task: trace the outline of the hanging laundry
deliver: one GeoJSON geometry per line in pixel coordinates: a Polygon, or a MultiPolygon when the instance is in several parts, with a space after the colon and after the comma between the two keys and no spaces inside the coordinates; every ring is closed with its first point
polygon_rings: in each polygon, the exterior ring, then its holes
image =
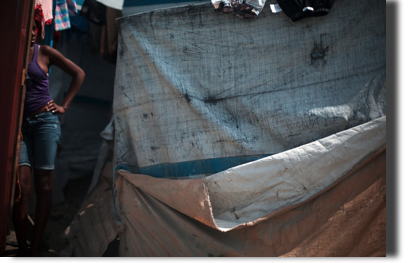
{"type": "Polygon", "coordinates": [[[56,0],[55,15],[55,31],[59,31],[67,29],[71,27],[67,2],[66,0],[56,0]]]}
{"type": "Polygon", "coordinates": [[[88,32],[88,20],[84,17],[81,16],[79,12],[81,8],[80,8],[84,2],[83,0],[66,0],[67,8],[67,9],[69,16],[67,16],[69,19],[69,23],[72,30],[66,32],[66,39],[68,42],[71,37],[72,33],[75,33],[80,39],[80,37],[88,32]]]}
{"type": "Polygon", "coordinates": [[[117,57],[118,34],[118,30],[116,22],[116,19],[122,17],[122,13],[121,10],[115,9],[107,6],[106,15],[106,24],[101,27],[100,46],[100,56],[108,62],[114,64],[116,63],[117,57]]]}
{"type": "Polygon", "coordinates": [[[293,22],[295,22],[307,17],[322,16],[328,14],[329,10],[331,9],[333,5],[335,0],[277,0],[277,2],[280,7],[287,16],[290,17],[293,22]]]}
{"type": "Polygon", "coordinates": [[[78,10],[77,11],[78,7],[77,4],[75,0],[66,0],[68,9],[70,15],[75,16],[77,14],[78,10]]]}
{"type": "Polygon", "coordinates": [[[53,0],[35,0],[35,9],[40,9],[41,12],[42,10],[43,18],[45,20],[45,24],[48,25],[52,23],[53,15],[53,0]]]}
{"type": "Polygon", "coordinates": [[[88,20],[84,17],[78,14],[74,16],[71,15],[70,17],[71,27],[76,29],[83,33],[87,33],[88,31],[88,20]]]}
{"type": "Polygon", "coordinates": [[[282,10],[279,5],[278,5],[276,0],[271,0],[270,3],[270,8],[272,12],[273,13],[277,13],[282,11],[282,10]]]}
{"type": "Polygon", "coordinates": [[[231,0],[212,0],[211,2],[213,6],[215,11],[222,13],[232,13],[233,10],[231,4],[231,0]]]}
{"type": "Polygon", "coordinates": [[[52,13],[53,5],[53,1],[51,0],[35,0],[35,6],[34,17],[36,22],[37,30],[37,35],[41,36],[43,40],[45,33],[45,28],[44,30],[45,25],[49,25],[52,23],[53,17],[53,11],[52,13]]]}
{"type": "Polygon", "coordinates": [[[71,0],[77,3],[78,14],[80,11],[81,11],[82,7],[84,4],[84,0],[71,0]]]}
{"type": "Polygon", "coordinates": [[[265,4],[266,0],[211,0],[212,5],[214,6],[214,10],[221,13],[232,13],[237,16],[241,18],[245,18],[249,19],[252,18],[257,17],[262,10],[265,4]]]}
{"type": "Polygon", "coordinates": [[[314,10],[313,15],[316,16],[322,16],[328,14],[333,5],[335,0],[317,0],[313,1],[313,6],[314,10]]]}
{"type": "Polygon", "coordinates": [[[91,22],[97,25],[104,25],[106,22],[106,6],[101,3],[100,3],[95,0],[85,0],[83,4],[82,8],[80,12],[80,15],[85,17],[91,22]]]}
{"type": "Polygon", "coordinates": [[[124,4],[124,0],[97,0],[97,2],[99,2],[103,4],[108,7],[118,10],[122,10],[124,4]]]}

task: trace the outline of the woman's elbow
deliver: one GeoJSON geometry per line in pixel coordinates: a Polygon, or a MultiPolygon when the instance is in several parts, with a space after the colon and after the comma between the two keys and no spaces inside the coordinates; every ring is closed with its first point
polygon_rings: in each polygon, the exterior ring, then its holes
{"type": "Polygon", "coordinates": [[[73,76],[74,80],[76,80],[77,84],[78,82],[80,87],[81,86],[85,78],[85,73],[80,67],[73,76]]]}
{"type": "Polygon", "coordinates": [[[77,74],[81,81],[83,81],[85,78],[85,72],[81,69],[80,68],[77,74]]]}

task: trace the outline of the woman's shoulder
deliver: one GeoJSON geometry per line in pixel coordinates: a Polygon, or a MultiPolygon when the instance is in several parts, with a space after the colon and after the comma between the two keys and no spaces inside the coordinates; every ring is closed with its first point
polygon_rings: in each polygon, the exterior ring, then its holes
{"type": "Polygon", "coordinates": [[[39,49],[41,52],[45,52],[47,53],[53,51],[51,50],[55,50],[55,49],[47,45],[39,45],[39,49]]]}
{"type": "Polygon", "coordinates": [[[50,58],[52,58],[60,55],[60,52],[54,48],[47,45],[40,45],[39,49],[39,53],[40,53],[44,56],[50,58]]]}

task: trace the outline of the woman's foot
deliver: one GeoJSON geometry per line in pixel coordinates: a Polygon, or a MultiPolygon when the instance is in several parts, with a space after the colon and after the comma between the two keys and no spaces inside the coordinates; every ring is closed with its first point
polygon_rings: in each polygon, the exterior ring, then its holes
{"type": "Polygon", "coordinates": [[[32,257],[40,257],[39,251],[37,250],[30,250],[29,256],[32,257]]]}
{"type": "Polygon", "coordinates": [[[29,252],[27,248],[25,249],[21,249],[19,248],[17,253],[17,257],[27,257],[29,256],[29,252]]]}

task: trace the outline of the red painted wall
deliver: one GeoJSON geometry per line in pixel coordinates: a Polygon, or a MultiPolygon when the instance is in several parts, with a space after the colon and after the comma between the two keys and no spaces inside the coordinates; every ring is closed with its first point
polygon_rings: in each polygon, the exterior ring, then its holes
{"type": "Polygon", "coordinates": [[[15,155],[17,140],[17,135],[19,131],[22,87],[22,71],[26,66],[26,53],[28,45],[28,41],[30,17],[34,0],[13,0],[11,1],[2,1],[1,7],[3,12],[0,16],[0,34],[2,41],[0,52],[0,255],[4,254],[11,191],[11,186],[15,169],[15,155]]]}

